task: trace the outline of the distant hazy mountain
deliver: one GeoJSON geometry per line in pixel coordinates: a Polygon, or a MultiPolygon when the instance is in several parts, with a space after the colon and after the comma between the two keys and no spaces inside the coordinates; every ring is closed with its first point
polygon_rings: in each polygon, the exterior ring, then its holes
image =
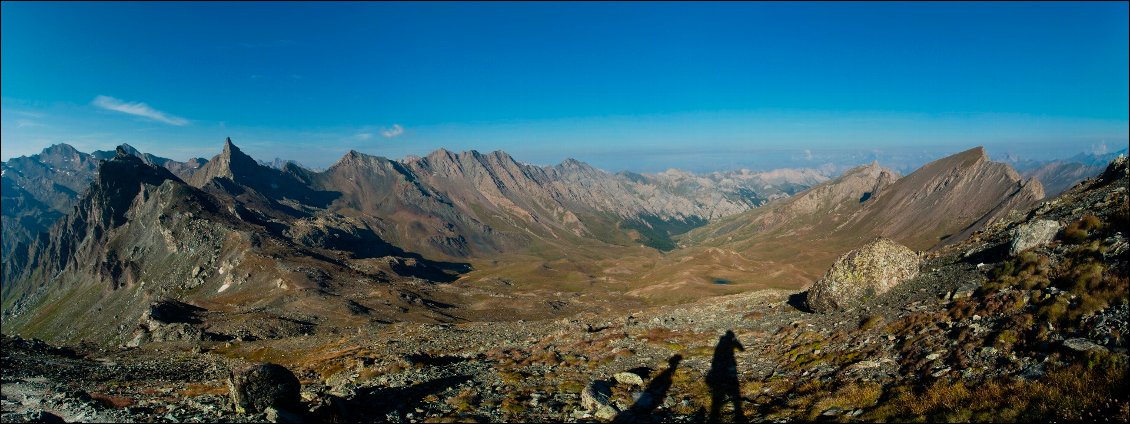
{"type": "MultiPolygon", "coordinates": [[[[47,231],[53,222],[71,210],[80,195],[88,189],[99,163],[117,156],[115,151],[96,151],[90,154],[83,153],[66,144],[56,144],[35,155],[16,157],[2,163],[3,205],[3,261],[7,261],[15,250],[21,251],[18,255],[22,256],[27,245],[37,234],[47,231]]],[[[126,143],[119,147],[129,155],[136,156],[148,164],[164,167],[182,179],[186,179],[207,160],[197,159],[180,162],[140,152],[126,143]]]]}
{"type": "MultiPolygon", "coordinates": [[[[69,211],[82,193],[86,191],[99,162],[95,157],[78,151],[66,144],[56,144],[35,155],[17,157],[0,164],[0,176],[2,203],[2,258],[5,263],[17,250],[26,250],[26,245],[38,234],[47,230],[56,220],[69,211]]],[[[22,253],[15,254],[22,257],[22,253]]]]}
{"type": "Polygon", "coordinates": [[[1083,153],[1061,160],[1033,162],[1026,162],[1016,168],[1026,177],[1035,178],[1043,183],[1048,197],[1053,197],[1065,191],[1084,179],[1096,176],[1104,170],[1111,160],[1118,156],[1127,154],[1127,148],[1116,152],[1103,154],[1083,153]]]}
{"type": "Polygon", "coordinates": [[[281,170],[285,168],[289,164],[293,164],[299,167],[314,171],[323,171],[319,168],[314,168],[305,166],[297,160],[289,159],[282,159],[277,157],[271,161],[258,160],[257,162],[261,165],[281,170]]]}

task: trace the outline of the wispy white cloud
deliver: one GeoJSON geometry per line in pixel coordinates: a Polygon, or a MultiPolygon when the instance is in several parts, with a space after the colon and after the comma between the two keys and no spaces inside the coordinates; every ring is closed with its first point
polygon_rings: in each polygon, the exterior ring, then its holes
{"type": "Polygon", "coordinates": [[[392,126],[387,128],[383,128],[380,132],[383,137],[388,138],[392,138],[400,136],[404,133],[404,129],[401,125],[397,124],[393,124],[392,126]]]}
{"type": "Polygon", "coordinates": [[[803,151],[805,159],[810,161],[813,159],[813,155],[810,149],[806,149],[803,151]]]}
{"type": "Polygon", "coordinates": [[[189,123],[187,119],[168,114],[164,112],[157,110],[142,102],[129,102],[120,100],[109,96],[99,95],[92,101],[92,105],[105,109],[147,118],[168,124],[178,126],[183,126],[189,123]]]}
{"type": "Polygon", "coordinates": [[[362,141],[370,140],[372,138],[373,134],[369,132],[362,132],[355,135],[355,139],[362,141]]]}
{"type": "Polygon", "coordinates": [[[45,127],[46,125],[34,120],[28,119],[16,119],[15,124],[17,128],[26,128],[45,127]]]}

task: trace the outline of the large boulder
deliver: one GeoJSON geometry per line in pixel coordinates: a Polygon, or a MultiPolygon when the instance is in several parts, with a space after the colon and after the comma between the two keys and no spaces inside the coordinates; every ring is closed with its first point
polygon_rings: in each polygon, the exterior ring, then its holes
{"type": "Polygon", "coordinates": [[[610,382],[603,380],[595,380],[585,387],[581,394],[581,406],[588,411],[599,411],[611,407],[612,385],[610,382]]]}
{"type": "Polygon", "coordinates": [[[857,306],[869,299],[884,293],[904,281],[915,277],[919,271],[920,257],[909,248],[885,238],[879,238],[838,258],[829,271],[809,289],[807,296],[807,304],[814,312],[825,313],[849,309],[857,306]]]}
{"type": "Polygon", "coordinates": [[[298,379],[289,369],[276,364],[264,363],[253,365],[234,371],[228,381],[229,388],[236,412],[241,413],[259,413],[271,408],[287,411],[299,411],[301,385],[298,379]]]}
{"type": "Polygon", "coordinates": [[[1014,256],[1023,251],[1030,248],[1048,243],[1053,239],[1060,229],[1060,225],[1057,221],[1047,220],[1036,220],[1018,226],[1011,231],[1012,242],[1010,243],[1009,254],[1014,256]]]}

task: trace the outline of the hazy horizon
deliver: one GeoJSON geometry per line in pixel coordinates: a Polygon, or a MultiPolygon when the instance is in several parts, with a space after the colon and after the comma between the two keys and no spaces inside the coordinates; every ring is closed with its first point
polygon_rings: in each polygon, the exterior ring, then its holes
{"type": "Polygon", "coordinates": [[[732,169],[809,168],[872,159],[910,166],[982,144],[993,158],[1046,160],[1125,147],[1130,132],[1126,3],[1056,3],[654,4],[474,3],[468,4],[304,3],[246,4],[3,3],[2,159],[37,153],[50,144],[66,143],[88,152],[127,143],[143,151],[178,160],[215,155],[227,136],[258,160],[293,159],[313,168],[325,168],[350,150],[397,159],[437,150],[503,150],[525,162],[548,166],[572,157],[610,171],[654,172],[672,168],[701,172],[732,169]]]}

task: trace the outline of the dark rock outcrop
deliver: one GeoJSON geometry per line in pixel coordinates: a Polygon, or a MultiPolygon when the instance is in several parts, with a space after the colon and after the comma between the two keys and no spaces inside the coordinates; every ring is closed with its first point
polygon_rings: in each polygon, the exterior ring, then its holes
{"type": "Polygon", "coordinates": [[[261,363],[233,371],[228,381],[229,390],[235,410],[239,413],[255,413],[264,412],[271,408],[287,411],[299,411],[301,386],[296,376],[289,370],[283,366],[271,363],[261,363]]]}

